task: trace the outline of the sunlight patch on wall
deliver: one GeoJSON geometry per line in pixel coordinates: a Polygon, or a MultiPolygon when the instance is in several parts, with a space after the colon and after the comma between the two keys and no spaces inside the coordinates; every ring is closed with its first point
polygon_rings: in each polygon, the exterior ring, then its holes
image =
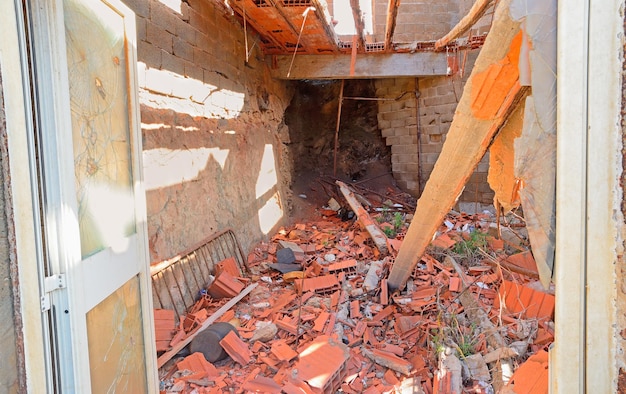
{"type": "Polygon", "coordinates": [[[232,119],[240,115],[244,105],[245,94],[218,87],[192,78],[188,78],[166,70],[160,70],[148,67],[143,63],[138,63],[138,76],[140,101],[154,108],[169,109],[196,117],[232,119]]]}
{"type": "Polygon", "coordinates": [[[265,204],[264,206],[260,208],[258,212],[259,222],[260,228],[263,233],[267,235],[273,228],[279,222],[283,216],[283,212],[279,195],[278,193],[275,193],[265,204]]]}
{"type": "Polygon", "coordinates": [[[204,148],[181,150],[173,150],[165,148],[150,149],[143,152],[144,181],[146,190],[153,190],[191,181],[197,178],[200,172],[206,168],[210,158],[213,158],[220,166],[223,171],[229,153],[229,149],[212,148],[204,148]]]}
{"type": "Polygon", "coordinates": [[[172,127],[171,125],[167,125],[162,123],[157,124],[157,123],[148,124],[146,123],[141,123],[141,129],[144,130],[149,131],[154,130],[171,129],[173,128],[177,130],[190,132],[191,131],[198,131],[199,129],[198,127],[192,126],[186,127],[177,125],[172,127]]]}
{"type": "Polygon", "coordinates": [[[179,14],[182,14],[181,7],[182,0],[160,0],[158,1],[166,6],[179,14]]]}
{"type": "Polygon", "coordinates": [[[277,177],[273,150],[273,146],[266,143],[256,184],[256,198],[259,198],[277,184],[277,177]]]}

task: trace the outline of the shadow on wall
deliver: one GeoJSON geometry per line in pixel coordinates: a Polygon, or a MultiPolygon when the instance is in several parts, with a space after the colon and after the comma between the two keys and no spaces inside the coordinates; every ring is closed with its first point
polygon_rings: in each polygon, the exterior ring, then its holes
{"type": "Polygon", "coordinates": [[[146,22],[148,29],[162,29],[161,34],[170,36],[179,47],[190,46],[191,60],[184,60],[182,49],[172,54],[150,42],[148,33],[143,41],[139,26],[138,76],[143,138],[143,167],[147,201],[148,228],[151,260],[155,262],[168,258],[219,231],[229,228],[234,230],[244,250],[281,225],[286,215],[285,205],[290,181],[290,165],[283,141],[289,135],[282,118],[289,96],[286,87],[271,80],[261,55],[253,56],[246,63],[242,31],[214,8],[197,10],[187,9],[191,17],[186,21],[184,15],[156,1],[145,1],[151,6],[147,19],[138,18],[138,25],[146,22]],[[189,24],[195,20],[196,26],[215,24],[215,32],[222,42],[211,49],[210,53],[199,46],[201,42],[186,42],[167,30],[175,30],[182,36],[184,27],[195,30],[192,36],[215,43],[215,37],[209,37],[189,24]],[[154,22],[158,12],[171,16],[168,26],[157,27],[154,22]],[[203,62],[201,58],[208,54],[212,55],[203,62]]]}

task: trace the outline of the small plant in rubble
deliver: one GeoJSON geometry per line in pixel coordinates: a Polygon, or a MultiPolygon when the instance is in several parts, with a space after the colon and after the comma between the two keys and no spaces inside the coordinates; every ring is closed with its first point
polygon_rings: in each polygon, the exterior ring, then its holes
{"type": "Polygon", "coordinates": [[[387,204],[383,204],[381,214],[376,217],[377,223],[387,223],[392,226],[382,228],[382,230],[388,238],[395,238],[398,233],[402,231],[405,223],[404,219],[404,215],[400,212],[392,212],[391,206],[387,204]]]}
{"type": "Polygon", "coordinates": [[[430,339],[431,346],[437,355],[445,351],[446,347],[456,350],[459,357],[464,358],[476,353],[476,346],[479,341],[479,332],[474,324],[466,325],[458,323],[460,318],[453,314],[440,320],[440,328],[432,332],[430,339]]]}
{"type": "Polygon", "coordinates": [[[452,249],[455,254],[462,257],[465,257],[471,262],[476,258],[478,253],[479,249],[485,250],[487,247],[487,234],[478,230],[474,230],[470,232],[469,239],[465,239],[456,243],[452,249]]]}

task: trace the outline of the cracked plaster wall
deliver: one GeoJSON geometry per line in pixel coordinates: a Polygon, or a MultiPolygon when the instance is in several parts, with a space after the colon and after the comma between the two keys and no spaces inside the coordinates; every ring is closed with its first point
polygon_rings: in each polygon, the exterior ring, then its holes
{"type": "MultiPolygon", "coordinates": [[[[12,284],[10,269],[10,261],[9,238],[7,219],[5,213],[7,208],[4,191],[0,195],[0,346],[2,357],[2,361],[0,364],[0,392],[5,393],[18,393],[18,377],[17,356],[16,335],[14,321],[13,297],[12,284]]],[[[2,75],[0,75],[0,141],[6,141],[6,122],[4,106],[2,83],[2,75]]],[[[4,171],[0,171],[0,180],[1,184],[6,186],[4,171]]],[[[0,168],[4,168],[3,161],[7,158],[3,153],[0,157],[0,168]]]]}
{"type": "Polygon", "coordinates": [[[151,260],[155,262],[172,257],[212,235],[227,228],[233,229],[244,251],[281,225],[288,212],[291,161],[287,147],[289,134],[282,117],[292,95],[288,84],[272,79],[258,46],[254,47],[247,62],[244,36],[241,25],[217,2],[198,0],[176,3],[176,7],[171,8],[156,0],[125,0],[137,15],[139,86],[143,140],[143,160],[147,198],[147,213],[151,260]]]}

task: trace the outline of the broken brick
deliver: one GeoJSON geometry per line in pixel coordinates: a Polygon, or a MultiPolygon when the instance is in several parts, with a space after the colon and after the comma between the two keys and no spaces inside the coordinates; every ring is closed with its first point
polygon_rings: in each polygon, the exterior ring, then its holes
{"type": "Polygon", "coordinates": [[[519,313],[526,318],[535,318],[552,320],[555,306],[555,296],[535,290],[525,286],[520,285],[510,281],[504,280],[502,283],[498,292],[499,296],[495,298],[495,308],[498,309],[500,300],[504,300],[504,304],[510,313],[519,313]]]}
{"type": "Polygon", "coordinates": [[[343,343],[337,342],[327,336],[319,336],[300,351],[299,358],[293,368],[298,371],[297,377],[308,383],[313,388],[326,393],[334,392],[340,387],[347,370],[346,363],[350,356],[349,350],[343,343]]]}
{"type": "Polygon", "coordinates": [[[202,372],[206,376],[210,377],[219,375],[219,373],[215,366],[206,360],[203,354],[199,352],[195,352],[184,359],[176,363],[178,370],[186,370],[194,372],[202,372]]]}
{"type": "Polygon", "coordinates": [[[251,354],[249,349],[245,343],[238,337],[234,331],[231,331],[219,342],[222,347],[230,357],[241,365],[245,365],[249,363],[251,359],[251,354]]]}
{"type": "Polygon", "coordinates": [[[223,260],[216,264],[215,269],[215,273],[217,277],[224,271],[229,273],[233,277],[237,277],[242,276],[238,265],[234,257],[230,257],[223,260]]]}
{"type": "Polygon", "coordinates": [[[289,361],[298,356],[298,354],[283,340],[274,342],[271,346],[271,351],[274,356],[278,359],[282,361],[289,361]]]}
{"type": "Polygon", "coordinates": [[[336,276],[332,275],[327,275],[325,276],[320,276],[312,278],[307,278],[302,281],[295,281],[295,286],[299,293],[310,291],[318,293],[325,294],[336,291],[341,288],[338,280],[336,276]]]}
{"type": "Polygon", "coordinates": [[[514,373],[507,386],[513,389],[516,393],[535,393],[539,394],[544,393],[548,393],[549,380],[548,363],[548,353],[544,350],[542,350],[527,359],[514,373]]]}
{"type": "Polygon", "coordinates": [[[234,297],[240,293],[244,288],[244,284],[239,281],[234,277],[226,271],[222,271],[215,279],[208,289],[208,293],[213,297],[218,299],[221,298],[230,298],[234,297]]]}

